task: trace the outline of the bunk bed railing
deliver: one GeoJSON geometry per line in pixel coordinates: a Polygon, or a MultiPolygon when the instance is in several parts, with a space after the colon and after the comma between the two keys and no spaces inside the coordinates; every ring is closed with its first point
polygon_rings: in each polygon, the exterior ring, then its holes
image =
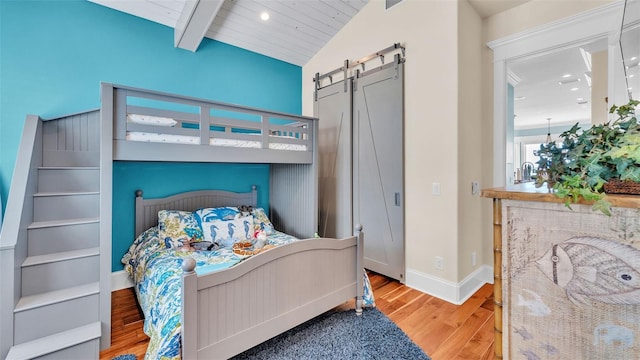
{"type": "Polygon", "coordinates": [[[3,226],[0,232],[0,286],[2,290],[0,294],[0,358],[5,358],[14,341],[14,325],[13,310],[21,295],[21,275],[20,266],[27,257],[27,228],[33,219],[33,195],[37,189],[37,176],[31,176],[42,163],[42,142],[36,139],[42,139],[42,122],[38,116],[28,115],[25,122],[23,133],[18,150],[16,163],[22,165],[15,167],[9,192],[3,226]]]}
{"type": "Polygon", "coordinates": [[[185,161],[230,162],[244,161],[255,155],[255,163],[312,163],[314,143],[314,118],[289,114],[158,92],[115,85],[103,84],[102,91],[113,91],[113,118],[114,160],[185,161]],[[192,151],[185,152],[184,146],[200,146],[195,159],[192,151]],[[188,152],[190,159],[181,159],[188,152]]]}

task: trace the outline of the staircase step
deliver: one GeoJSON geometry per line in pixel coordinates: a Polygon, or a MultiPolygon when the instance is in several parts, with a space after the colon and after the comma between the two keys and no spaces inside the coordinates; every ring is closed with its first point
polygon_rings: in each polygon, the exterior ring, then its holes
{"type": "Polygon", "coordinates": [[[100,170],[100,167],[94,166],[43,166],[38,168],[40,171],[40,169],[45,170],[100,170]]]}
{"type": "Polygon", "coordinates": [[[48,228],[48,227],[67,226],[92,223],[99,222],[99,217],[90,217],[86,218],[81,218],[69,219],[55,220],[41,221],[33,222],[27,229],[48,228]]]}
{"type": "Polygon", "coordinates": [[[43,192],[68,191],[99,191],[99,185],[100,167],[38,167],[38,191],[43,192]]]}
{"type": "Polygon", "coordinates": [[[99,280],[100,258],[98,247],[27,257],[22,265],[22,297],[83,285],[99,280]]]}
{"type": "MultiPolygon", "coordinates": [[[[34,340],[13,346],[10,350],[6,358],[8,360],[12,360],[31,359],[58,352],[56,358],[72,358],[69,353],[65,356],[60,352],[78,345],[94,341],[96,345],[90,344],[84,347],[87,349],[86,359],[97,359],[99,356],[98,340],[101,335],[101,323],[98,321],[89,324],[34,340]]],[[[76,359],[81,354],[76,354],[76,359]]]]}
{"type": "Polygon", "coordinates": [[[99,218],[87,218],[85,219],[76,219],[36,223],[32,223],[28,228],[28,256],[42,255],[52,253],[75,250],[99,246],[100,226],[99,218]]]}
{"type": "MultiPolygon", "coordinates": [[[[59,298],[53,300],[57,301],[45,305],[28,309],[23,308],[20,312],[14,312],[14,340],[16,344],[30,341],[53,334],[100,320],[100,304],[99,293],[97,292],[88,295],[66,299],[61,299],[61,294],[53,294],[59,298]]],[[[40,294],[41,298],[35,300],[43,304],[50,301],[46,296],[53,292],[40,294]]]]}
{"type": "Polygon", "coordinates": [[[19,300],[14,310],[14,313],[25,311],[35,308],[49,305],[72,299],[78,298],[99,293],[99,282],[95,282],[69,288],[43,293],[24,297],[19,300]]]}
{"type": "Polygon", "coordinates": [[[45,193],[36,193],[33,197],[33,221],[37,222],[41,221],[60,220],[84,217],[99,217],[100,199],[99,192],[47,192],[45,193]]]}
{"type": "Polygon", "coordinates": [[[99,195],[99,191],[53,191],[51,192],[39,192],[34,194],[33,196],[36,197],[45,197],[64,196],[68,196],[89,195],[99,195]]]}
{"type": "Polygon", "coordinates": [[[35,256],[31,256],[26,258],[22,265],[23,269],[25,267],[38,265],[69,260],[86,257],[92,256],[99,255],[99,247],[93,247],[95,248],[90,248],[78,250],[68,251],[49,254],[35,256]]]}

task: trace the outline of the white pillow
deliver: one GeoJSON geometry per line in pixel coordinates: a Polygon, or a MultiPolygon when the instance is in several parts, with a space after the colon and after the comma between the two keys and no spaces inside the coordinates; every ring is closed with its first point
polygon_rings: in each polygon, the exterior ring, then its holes
{"type": "Polygon", "coordinates": [[[178,122],[172,118],[153,116],[149,115],[133,114],[127,114],[128,121],[133,123],[145,125],[164,126],[174,127],[178,122]]]}
{"type": "Polygon", "coordinates": [[[205,241],[216,242],[222,246],[227,247],[231,247],[236,242],[243,241],[251,239],[254,231],[253,216],[247,216],[236,219],[228,220],[220,220],[202,221],[201,226],[204,236],[205,241]]]}

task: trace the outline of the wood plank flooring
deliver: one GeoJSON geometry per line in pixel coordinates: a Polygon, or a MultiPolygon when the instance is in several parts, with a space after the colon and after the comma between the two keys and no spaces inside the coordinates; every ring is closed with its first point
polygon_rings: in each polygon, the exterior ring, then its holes
{"type": "MultiPolygon", "coordinates": [[[[457,306],[405,286],[384,276],[371,272],[369,276],[372,286],[377,308],[384,313],[393,321],[419,346],[434,360],[481,360],[493,358],[493,325],[494,321],[493,302],[493,285],[487,284],[482,287],[469,299],[464,304],[457,306]]],[[[112,347],[101,352],[100,360],[109,360],[118,355],[130,353],[135,355],[143,360],[149,338],[143,333],[143,315],[137,303],[134,289],[124,289],[112,293],[112,347]]],[[[340,308],[353,308],[353,301],[343,304],[340,308]]]]}

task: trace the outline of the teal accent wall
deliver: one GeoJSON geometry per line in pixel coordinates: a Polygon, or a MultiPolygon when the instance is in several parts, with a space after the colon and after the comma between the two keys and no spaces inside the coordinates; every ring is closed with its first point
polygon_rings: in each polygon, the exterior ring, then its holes
{"type": "MultiPolygon", "coordinates": [[[[2,199],[6,202],[26,114],[35,114],[47,119],[98,108],[100,104],[100,81],[296,114],[301,114],[301,67],[205,38],[196,53],[173,47],[173,29],[83,0],[0,0],[0,192],[2,199]]],[[[120,258],[133,239],[133,190],[141,187],[148,196],[163,195],[175,188],[176,192],[211,187],[220,187],[234,191],[247,191],[249,184],[257,184],[261,192],[260,201],[263,207],[268,205],[268,165],[151,163],[115,163],[114,184],[113,271],[121,270],[120,258]]]]}
{"type": "Polygon", "coordinates": [[[135,225],[133,221],[135,209],[135,193],[138,189],[143,190],[143,197],[148,198],[163,197],[186,191],[212,188],[238,192],[248,192],[254,184],[258,186],[258,207],[268,208],[269,199],[268,195],[269,185],[269,164],[239,164],[213,163],[203,167],[202,164],[194,163],[131,162],[118,161],[113,164],[113,200],[114,204],[113,219],[113,234],[114,238],[112,251],[114,255],[112,267],[114,271],[122,269],[121,258],[133,240],[135,225]]]}

